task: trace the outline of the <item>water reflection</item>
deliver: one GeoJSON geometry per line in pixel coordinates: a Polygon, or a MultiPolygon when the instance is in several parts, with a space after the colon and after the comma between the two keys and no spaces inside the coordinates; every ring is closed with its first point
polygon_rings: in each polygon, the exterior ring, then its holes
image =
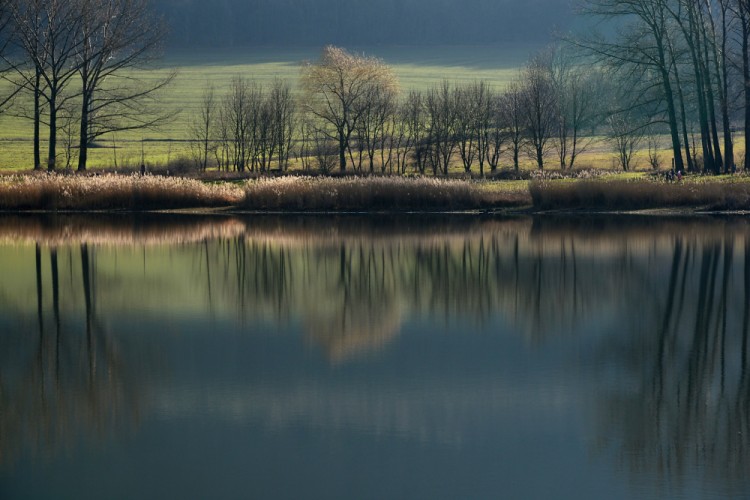
{"type": "MultiPolygon", "coordinates": [[[[33,248],[35,311],[34,321],[18,303],[4,305],[2,312],[3,333],[0,354],[0,463],[13,461],[17,455],[30,450],[33,454],[49,455],[74,445],[77,438],[100,440],[124,429],[131,429],[137,422],[143,388],[137,386],[140,377],[128,372],[118,339],[113,336],[97,311],[95,251],[85,243],[77,249],[69,247],[62,251],[55,246],[43,248],[38,242],[33,248]],[[84,325],[60,305],[65,301],[84,303],[84,325]],[[62,260],[68,260],[64,266],[70,275],[65,277],[61,271],[62,260]],[[82,293],[71,293],[71,288],[78,290],[78,284],[82,293]],[[69,279],[70,288],[61,283],[69,279]]],[[[20,284],[4,274],[3,286],[7,295],[20,284]]]]}
{"type": "Polygon", "coordinates": [[[167,216],[156,218],[62,216],[54,218],[4,217],[0,226],[0,326],[6,333],[0,340],[0,456],[7,463],[31,449],[51,454],[83,436],[96,440],[135,429],[145,414],[180,415],[196,405],[272,423],[276,428],[297,425],[300,419],[317,428],[357,427],[463,446],[471,432],[484,432],[523,402],[538,412],[558,412],[559,397],[572,399],[590,430],[584,433],[596,457],[613,456],[639,482],[650,482],[660,491],[697,481],[729,496],[748,492],[747,471],[750,467],[750,375],[748,367],[750,324],[750,226],[738,219],[589,218],[501,219],[459,216],[355,218],[267,217],[248,218],[167,216]],[[175,335],[192,342],[175,318],[194,320],[202,337],[227,329],[244,336],[301,331],[301,339],[331,367],[371,366],[379,381],[301,380],[287,358],[273,366],[281,382],[263,385],[243,381],[227,391],[184,389],[163,360],[170,357],[149,336],[175,335]],[[533,353],[559,347],[570,355],[563,363],[574,386],[525,389],[522,378],[510,381],[488,352],[477,356],[471,377],[444,352],[434,366],[423,365],[413,352],[399,361],[396,377],[377,361],[388,353],[406,351],[406,337],[416,329],[426,349],[433,338],[448,334],[454,347],[481,334],[515,336],[533,353]],[[136,336],[128,328],[148,331],[136,336]]]}

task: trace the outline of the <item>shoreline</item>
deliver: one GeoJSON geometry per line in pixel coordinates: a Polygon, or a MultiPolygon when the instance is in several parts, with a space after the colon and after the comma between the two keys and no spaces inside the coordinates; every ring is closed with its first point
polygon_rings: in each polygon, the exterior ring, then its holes
{"type": "Polygon", "coordinates": [[[498,217],[579,216],[633,216],[656,217],[697,217],[708,216],[737,217],[750,215],[750,210],[713,210],[700,207],[658,208],[630,210],[564,209],[549,210],[529,208],[523,209],[506,209],[428,210],[324,210],[249,210],[240,208],[228,207],[206,209],[199,208],[158,209],[114,209],[72,210],[42,209],[0,210],[0,217],[25,215],[102,216],[174,215],[197,216],[235,216],[239,217],[254,216],[292,216],[296,217],[355,216],[369,217],[376,216],[481,216],[498,217]]]}

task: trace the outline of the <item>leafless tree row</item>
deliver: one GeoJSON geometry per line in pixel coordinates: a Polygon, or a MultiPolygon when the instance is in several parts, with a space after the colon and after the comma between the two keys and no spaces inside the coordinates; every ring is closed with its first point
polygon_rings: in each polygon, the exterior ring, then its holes
{"type": "MultiPolygon", "coordinates": [[[[636,139],[642,131],[654,127],[663,127],[669,136],[675,169],[692,171],[729,172],[735,165],[734,129],[747,130],[750,125],[750,4],[745,0],[585,0],[585,12],[603,21],[611,29],[575,39],[575,43],[586,50],[607,67],[614,81],[621,82],[619,103],[612,107],[622,116],[615,123],[629,122],[636,139]]],[[[750,157],[745,155],[744,168],[750,167],[750,157]]],[[[745,150],[750,144],[750,136],[745,134],[745,150]]]]}
{"type": "Polygon", "coordinates": [[[529,156],[541,170],[554,151],[562,169],[572,168],[577,158],[590,144],[593,130],[602,122],[603,108],[597,104],[602,85],[600,72],[592,72],[561,51],[547,51],[532,60],[507,90],[502,91],[484,80],[460,85],[444,81],[427,90],[400,94],[397,80],[391,69],[379,59],[356,55],[336,47],[326,47],[318,61],[306,64],[302,70],[299,104],[295,105],[290,86],[278,81],[268,93],[256,84],[237,77],[221,102],[210,88],[206,91],[199,113],[194,117],[190,135],[196,162],[205,170],[213,153],[218,168],[267,172],[276,161],[280,171],[287,168],[291,152],[300,162],[303,169],[329,173],[337,167],[342,172],[396,174],[411,172],[444,176],[454,167],[461,167],[469,175],[493,173],[506,162],[518,171],[522,157],[529,156]]]}
{"type": "Polygon", "coordinates": [[[4,66],[3,79],[13,90],[5,99],[5,105],[16,97],[8,111],[31,120],[34,128],[34,164],[36,169],[42,168],[42,126],[48,129],[46,168],[54,171],[58,162],[59,134],[68,135],[66,158],[70,161],[73,124],[77,123],[78,170],[86,170],[89,149],[100,136],[113,132],[153,127],[168,117],[157,112],[154,99],[158,91],[171,81],[173,74],[147,80],[134,78],[131,70],[149,62],[157,52],[166,35],[165,24],[152,14],[148,0],[5,0],[2,4],[2,50],[0,58],[4,66]]]}
{"type": "Polygon", "coordinates": [[[224,96],[219,101],[212,86],[205,88],[199,111],[193,118],[190,128],[192,151],[195,162],[202,170],[206,169],[212,158],[220,170],[253,171],[264,173],[271,170],[274,161],[281,171],[288,167],[296,125],[296,103],[292,96],[290,84],[277,79],[268,90],[256,83],[239,76],[234,78],[224,96]]]}

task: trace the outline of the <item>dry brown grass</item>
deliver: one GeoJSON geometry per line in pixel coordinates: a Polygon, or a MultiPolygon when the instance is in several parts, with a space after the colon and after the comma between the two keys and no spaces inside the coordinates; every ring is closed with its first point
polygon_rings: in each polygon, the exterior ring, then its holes
{"type": "Polygon", "coordinates": [[[613,181],[582,181],[558,183],[550,182],[535,182],[530,185],[530,192],[534,208],[544,210],[585,210],[626,211],[665,208],[693,208],[709,210],[750,210],[750,182],[689,182],[670,183],[647,180],[635,180],[629,181],[615,180],[613,181]]]}
{"type": "Polygon", "coordinates": [[[528,194],[520,192],[497,191],[485,188],[482,184],[458,180],[443,180],[431,178],[392,178],[382,177],[360,178],[313,178],[288,177],[273,179],[263,179],[249,182],[246,187],[243,207],[250,210],[312,211],[450,211],[519,206],[529,203],[528,194]]]}
{"type": "Polygon", "coordinates": [[[0,178],[0,209],[5,210],[147,210],[219,207],[236,204],[242,198],[242,190],[232,185],[208,185],[196,180],[170,177],[105,175],[97,176],[52,175],[36,175],[12,176],[0,178]]]}
{"type": "Polygon", "coordinates": [[[644,179],[629,180],[581,179],[545,180],[531,182],[482,182],[425,178],[354,177],[334,178],[287,177],[251,180],[244,184],[226,182],[206,183],[194,179],[156,176],[118,175],[84,176],[42,174],[0,177],[0,210],[13,211],[35,210],[54,211],[138,211],[222,207],[252,211],[325,212],[440,212],[523,207],[533,206],[535,210],[570,210],[625,211],[662,208],[688,208],[720,211],[750,210],[750,182],[742,180],[708,180],[673,183],[644,179]]]}

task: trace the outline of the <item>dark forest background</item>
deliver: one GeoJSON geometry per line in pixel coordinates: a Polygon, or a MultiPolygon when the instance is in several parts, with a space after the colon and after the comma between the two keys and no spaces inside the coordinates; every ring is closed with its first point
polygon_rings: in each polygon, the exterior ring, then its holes
{"type": "Polygon", "coordinates": [[[156,0],[157,9],[170,21],[170,46],[200,47],[265,46],[300,46],[330,44],[351,45],[368,45],[481,44],[511,42],[546,42],[556,30],[563,30],[571,23],[573,12],[570,0],[275,0],[156,0]]]}

